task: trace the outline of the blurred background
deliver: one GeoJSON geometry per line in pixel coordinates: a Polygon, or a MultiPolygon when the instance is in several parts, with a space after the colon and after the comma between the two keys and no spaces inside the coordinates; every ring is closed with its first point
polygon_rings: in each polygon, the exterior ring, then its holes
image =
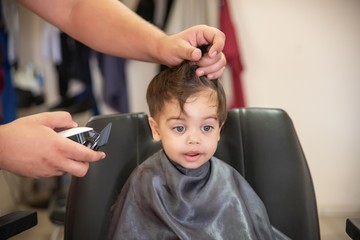
{"type": "MultiPolygon", "coordinates": [[[[232,47],[240,64],[231,60],[223,78],[231,107],[264,107],[281,108],[288,112],[294,123],[309,165],[315,188],[320,219],[322,239],[347,239],[345,232],[345,219],[350,216],[360,216],[360,182],[358,176],[360,165],[360,6],[359,0],[303,0],[227,0],[233,26],[232,47]]],[[[21,116],[37,112],[61,108],[71,112],[80,125],[85,125],[89,117],[95,114],[107,114],[117,112],[147,112],[145,94],[147,85],[159,69],[159,65],[115,58],[97,53],[62,35],[62,45],[67,44],[68,54],[60,53],[63,63],[55,58],[56,54],[49,52],[49,31],[57,31],[26,9],[14,3],[18,16],[18,30],[13,33],[16,52],[11,66],[17,102],[15,112],[11,111],[12,101],[3,97],[3,119],[21,116]],[[64,63],[75,61],[70,66],[85,62],[89,69],[82,64],[66,76],[60,76],[64,63]],[[112,83],[114,71],[108,70],[114,68],[124,70],[115,74],[120,80],[115,80],[117,92],[109,92],[108,86],[112,83]],[[59,78],[68,78],[67,87],[60,91],[59,78]],[[79,73],[77,69],[85,70],[79,73]]],[[[47,239],[56,227],[49,222],[46,210],[47,199],[60,184],[57,179],[37,180],[25,179],[0,171],[1,215],[18,208],[37,207],[40,211],[40,226],[28,231],[35,239],[47,239]],[[45,229],[41,234],[36,228],[45,229]]],[[[177,32],[192,25],[201,23],[221,27],[221,19],[226,20],[221,9],[222,1],[198,1],[167,1],[167,13],[159,21],[157,4],[164,1],[149,1],[135,1],[138,5],[132,5],[134,10],[169,33],[177,32]]]]}

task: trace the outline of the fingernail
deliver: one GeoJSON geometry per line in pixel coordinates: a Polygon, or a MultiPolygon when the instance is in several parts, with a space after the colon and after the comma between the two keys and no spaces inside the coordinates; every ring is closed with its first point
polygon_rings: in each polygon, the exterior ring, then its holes
{"type": "Polygon", "coordinates": [[[203,76],[204,75],[204,71],[198,71],[197,74],[198,72],[198,76],[203,76]]]}
{"type": "Polygon", "coordinates": [[[106,156],[107,155],[103,152],[102,151],[102,155],[101,159],[104,159],[106,156]]]}
{"type": "Polygon", "coordinates": [[[218,53],[219,52],[215,51],[210,55],[213,57],[215,57],[218,53]]]}

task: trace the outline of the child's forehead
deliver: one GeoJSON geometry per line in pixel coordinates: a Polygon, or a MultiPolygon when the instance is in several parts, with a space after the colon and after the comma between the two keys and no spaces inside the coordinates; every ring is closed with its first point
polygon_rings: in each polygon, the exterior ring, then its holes
{"type": "Polygon", "coordinates": [[[199,96],[203,97],[212,98],[217,98],[217,92],[213,89],[209,87],[203,87],[194,92],[190,94],[182,93],[173,93],[169,94],[170,96],[170,98],[163,101],[167,101],[169,102],[174,101],[178,102],[180,99],[185,100],[186,100],[185,103],[191,102],[193,101],[187,101],[190,99],[195,99],[199,97],[199,96]]]}
{"type": "Polygon", "coordinates": [[[207,100],[213,102],[217,102],[218,100],[217,92],[214,90],[210,88],[206,88],[198,91],[186,97],[186,99],[182,97],[178,96],[170,95],[172,96],[168,99],[164,100],[164,106],[167,105],[175,105],[179,107],[180,107],[181,103],[179,102],[183,101],[183,104],[184,106],[190,104],[196,103],[198,99],[207,100]]]}
{"type": "Polygon", "coordinates": [[[169,113],[175,114],[179,116],[183,115],[187,115],[188,112],[194,114],[201,114],[201,110],[205,109],[209,112],[212,112],[217,113],[218,107],[218,102],[216,96],[212,90],[212,92],[206,91],[205,91],[198,94],[195,94],[188,97],[184,103],[182,109],[179,100],[180,99],[172,98],[164,102],[163,108],[160,114],[164,114],[169,113]]]}

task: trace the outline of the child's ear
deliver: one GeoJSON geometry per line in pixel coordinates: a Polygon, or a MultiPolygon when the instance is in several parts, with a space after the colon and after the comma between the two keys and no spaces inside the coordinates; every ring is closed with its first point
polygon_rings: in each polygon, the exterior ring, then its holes
{"type": "Polygon", "coordinates": [[[154,140],[156,141],[160,141],[161,139],[161,138],[158,125],[156,121],[151,117],[148,118],[148,119],[150,127],[151,127],[152,135],[154,140]]]}

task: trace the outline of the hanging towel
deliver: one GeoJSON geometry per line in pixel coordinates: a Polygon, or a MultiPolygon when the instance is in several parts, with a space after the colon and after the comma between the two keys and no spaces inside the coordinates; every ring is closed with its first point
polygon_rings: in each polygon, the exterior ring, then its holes
{"type": "Polygon", "coordinates": [[[227,60],[228,65],[230,66],[232,78],[233,88],[233,97],[232,101],[229,106],[229,108],[234,108],[245,107],[245,102],[242,84],[241,78],[241,74],[243,67],[241,62],[240,53],[237,41],[236,33],[231,17],[228,5],[227,0],[223,0],[220,10],[220,30],[223,31],[226,36],[226,43],[223,51],[227,60]]]}

